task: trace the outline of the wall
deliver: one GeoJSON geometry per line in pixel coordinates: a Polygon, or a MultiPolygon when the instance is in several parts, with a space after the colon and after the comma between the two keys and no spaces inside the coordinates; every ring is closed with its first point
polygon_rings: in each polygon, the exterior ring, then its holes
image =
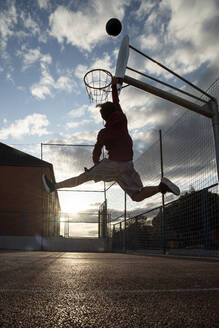
{"type": "Polygon", "coordinates": [[[0,236],[0,249],[15,250],[20,250],[33,251],[31,250],[40,251],[65,251],[72,252],[70,251],[77,252],[104,252],[106,249],[106,241],[102,238],[75,238],[49,237],[42,237],[38,235],[32,237],[24,236],[0,236]]]}
{"type": "MultiPolygon", "coordinates": [[[[51,168],[41,167],[1,166],[0,175],[1,190],[0,199],[1,197],[0,206],[0,235],[16,235],[29,236],[42,233],[42,223],[49,220],[52,215],[54,221],[54,216],[59,216],[59,204],[56,192],[55,194],[48,195],[43,189],[41,176],[44,171],[50,176],[52,176],[52,172],[51,168]]],[[[57,224],[55,229],[51,229],[55,235],[59,235],[59,226],[57,224]]]]}

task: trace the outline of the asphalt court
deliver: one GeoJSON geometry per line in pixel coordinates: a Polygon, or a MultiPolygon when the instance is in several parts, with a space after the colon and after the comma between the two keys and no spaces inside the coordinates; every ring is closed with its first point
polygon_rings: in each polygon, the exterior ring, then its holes
{"type": "Polygon", "coordinates": [[[66,327],[91,327],[95,328],[114,327],[206,327],[219,327],[219,260],[173,258],[165,257],[102,253],[16,252],[0,252],[0,327],[66,327]]]}

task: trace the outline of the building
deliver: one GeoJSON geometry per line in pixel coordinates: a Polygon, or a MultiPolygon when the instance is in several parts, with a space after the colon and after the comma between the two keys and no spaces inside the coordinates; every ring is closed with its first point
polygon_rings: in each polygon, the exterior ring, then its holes
{"type": "Polygon", "coordinates": [[[49,178],[54,179],[54,173],[52,164],[35,157],[4,144],[0,142],[0,236],[34,236],[38,235],[46,237],[57,237],[60,233],[60,206],[57,192],[49,194],[44,190],[42,180],[42,174],[46,174],[49,178]]]}

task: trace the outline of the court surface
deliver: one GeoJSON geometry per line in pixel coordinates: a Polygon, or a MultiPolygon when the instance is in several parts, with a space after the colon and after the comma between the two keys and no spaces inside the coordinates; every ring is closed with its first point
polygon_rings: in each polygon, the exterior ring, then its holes
{"type": "Polygon", "coordinates": [[[155,257],[122,254],[86,253],[29,252],[0,252],[0,327],[53,327],[92,327],[96,328],[133,327],[219,327],[219,261],[155,257]]]}

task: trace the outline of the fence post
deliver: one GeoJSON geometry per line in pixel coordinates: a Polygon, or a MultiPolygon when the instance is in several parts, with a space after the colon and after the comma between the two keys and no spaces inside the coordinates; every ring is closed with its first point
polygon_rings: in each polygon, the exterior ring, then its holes
{"type": "Polygon", "coordinates": [[[98,210],[98,238],[102,237],[100,235],[100,210],[98,210]]]}
{"type": "Polygon", "coordinates": [[[214,136],[215,149],[216,161],[217,169],[218,181],[219,183],[219,116],[218,105],[216,99],[215,100],[215,101],[210,100],[210,105],[213,115],[211,120],[212,122],[212,124],[214,136]]]}
{"type": "Polygon", "coordinates": [[[124,194],[124,242],[123,249],[125,253],[127,249],[127,226],[126,222],[127,216],[127,195],[125,191],[124,194]]]}
{"type": "Polygon", "coordinates": [[[202,196],[203,210],[202,208],[203,218],[204,242],[205,249],[209,249],[211,244],[211,240],[210,227],[211,219],[209,211],[208,198],[208,189],[204,189],[206,190],[203,190],[202,196]]]}
{"type": "MultiPolygon", "coordinates": [[[[162,223],[162,232],[161,230],[162,236],[162,246],[163,252],[165,255],[166,251],[166,235],[165,218],[165,203],[164,194],[162,194],[162,213],[161,217],[162,223]]],[[[163,131],[159,130],[160,149],[160,155],[161,173],[161,177],[162,179],[164,175],[163,164],[163,147],[162,136],[162,132],[163,131]]]]}
{"type": "Polygon", "coordinates": [[[123,247],[123,239],[122,228],[121,221],[119,222],[120,230],[120,234],[119,232],[120,240],[120,249],[124,248],[123,247]]]}
{"type": "Polygon", "coordinates": [[[163,217],[163,210],[162,205],[159,210],[160,222],[160,249],[163,249],[164,251],[164,241],[163,237],[164,239],[163,228],[163,220],[164,222],[163,217]]]}
{"type": "Polygon", "coordinates": [[[138,217],[136,217],[135,220],[135,233],[134,248],[135,252],[138,248],[138,229],[137,231],[138,227],[138,217]]]}

